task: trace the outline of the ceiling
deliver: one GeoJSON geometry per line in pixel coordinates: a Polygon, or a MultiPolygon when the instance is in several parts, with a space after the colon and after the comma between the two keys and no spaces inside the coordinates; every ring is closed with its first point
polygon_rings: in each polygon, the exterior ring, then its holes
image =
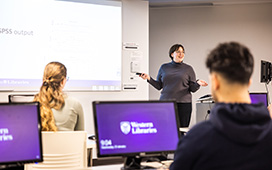
{"type": "Polygon", "coordinates": [[[152,7],[156,8],[157,7],[170,7],[195,6],[206,6],[223,5],[242,4],[254,4],[259,3],[257,4],[264,3],[272,3],[272,0],[146,0],[149,1],[149,6],[152,7]]]}

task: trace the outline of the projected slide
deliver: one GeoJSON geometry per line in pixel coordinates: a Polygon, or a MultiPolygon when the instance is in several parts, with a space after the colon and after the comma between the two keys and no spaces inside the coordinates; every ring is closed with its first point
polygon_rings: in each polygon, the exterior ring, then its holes
{"type": "Polygon", "coordinates": [[[0,0],[0,43],[1,47],[0,54],[1,58],[0,67],[0,88],[4,90],[38,90],[42,82],[42,77],[44,68],[47,63],[53,61],[58,61],[63,63],[67,67],[69,80],[66,85],[65,90],[117,91],[121,90],[121,35],[122,31],[121,14],[121,2],[105,1],[91,1],[92,5],[85,0],[76,2],[68,1],[40,0],[0,0]]]}

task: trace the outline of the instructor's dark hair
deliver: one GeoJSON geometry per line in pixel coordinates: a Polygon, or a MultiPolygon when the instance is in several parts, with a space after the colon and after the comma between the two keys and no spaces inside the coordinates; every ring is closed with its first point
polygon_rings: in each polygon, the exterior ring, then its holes
{"type": "Polygon", "coordinates": [[[169,56],[171,59],[172,61],[173,59],[172,55],[171,57],[172,53],[173,53],[179,49],[181,47],[182,48],[184,53],[185,53],[185,51],[184,47],[180,44],[174,44],[169,50],[169,56]]]}
{"type": "Polygon", "coordinates": [[[206,65],[210,72],[216,72],[220,74],[229,82],[235,83],[246,84],[248,83],[252,74],[254,66],[254,59],[250,51],[247,47],[236,42],[231,42],[227,43],[223,43],[219,44],[216,48],[211,51],[206,60],[206,65]]]}

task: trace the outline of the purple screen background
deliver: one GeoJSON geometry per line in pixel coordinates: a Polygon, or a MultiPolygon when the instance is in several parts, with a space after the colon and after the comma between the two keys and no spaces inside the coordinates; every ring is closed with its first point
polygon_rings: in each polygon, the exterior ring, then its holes
{"type": "MultiPolygon", "coordinates": [[[[0,129],[7,128],[9,131],[8,135],[12,135],[13,139],[9,141],[0,141],[0,163],[14,162],[19,161],[37,160],[41,158],[40,147],[40,134],[38,125],[38,112],[37,105],[0,105],[0,129]]],[[[2,135],[0,131],[0,137],[2,135]]]]}
{"type": "Polygon", "coordinates": [[[151,103],[114,103],[112,104],[108,103],[100,104],[96,105],[96,109],[98,138],[99,142],[102,140],[111,140],[113,145],[124,145],[128,146],[124,149],[101,149],[101,144],[99,144],[99,155],[115,155],[128,153],[147,152],[152,152],[171,151],[175,150],[178,142],[178,130],[176,120],[175,110],[173,102],[161,102],[155,103],[149,102],[151,103]],[[134,134],[130,133],[126,135],[121,132],[120,125],[121,121],[151,122],[153,122],[154,127],[158,129],[156,134],[134,134]]]}
{"type": "Polygon", "coordinates": [[[253,94],[254,93],[250,94],[251,102],[254,104],[260,103],[260,102],[264,103],[265,106],[267,106],[267,94],[261,93],[257,94],[259,93],[253,94]]]}

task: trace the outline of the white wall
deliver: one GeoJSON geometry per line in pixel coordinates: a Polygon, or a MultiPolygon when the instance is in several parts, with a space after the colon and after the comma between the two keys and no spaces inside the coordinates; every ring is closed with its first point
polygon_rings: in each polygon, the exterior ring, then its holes
{"type": "MultiPolygon", "coordinates": [[[[137,90],[124,91],[118,92],[89,92],[85,91],[79,92],[67,92],[68,95],[73,96],[78,99],[79,99],[83,106],[85,117],[85,127],[86,131],[90,134],[94,134],[94,128],[92,106],[92,101],[99,100],[105,100],[109,101],[114,100],[148,100],[148,84],[137,77],[133,77],[135,74],[130,73],[130,69],[131,55],[134,51],[123,50],[122,59],[122,78],[123,84],[137,84],[137,90]]],[[[140,46],[137,51],[141,53],[140,61],[142,70],[148,70],[148,42],[149,44],[148,36],[148,15],[149,17],[148,3],[143,1],[131,0],[123,0],[122,3],[123,8],[122,9],[123,24],[122,29],[122,37],[123,43],[129,42],[132,43],[136,43],[140,46]]],[[[38,92],[5,92],[0,90],[0,102],[8,102],[8,94],[35,94],[38,92]]],[[[107,56],[106,57],[110,58],[110,52],[106,52],[102,54],[107,56]]]]}
{"type": "MultiPolygon", "coordinates": [[[[150,32],[150,54],[149,58],[150,66],[149,72],[155,79],[159,68],[162,63],[169,62],[168,51],[171,45],[178,43],[184,44],[186,53],[184,61],[193,66],[194,69],[198,78],[209,81],[208,72],[205,66],[205,59],[208,52],[216,46],[220,42],[233,41],[237,41],[249,47],[255,58],[255,70],[252,77],[254,82],[251,86],[250,91],[255,92],[261,92],[266,91],[264,83],[260,83],[260,60],[267,60],[272,62],[272,52],[271,48],[272,40],[272,4],[255,4],[247,5],[231,5],[204,7],[190,7],[168,8],[150,8],[150,32]]],[[[202,87],[200,90],[193,94],[193,113],[191,121],[192,126],[195,122],[195,102],[201,95],[210,94],[210,87],[202,87]]],[[[160,94],[157,90],[150,86],[149,95],[149,99],[158,99],[160,94]]],[[[269,87],[270,95],[272,90],[272,86],[270,84],[269,87]]]]}

